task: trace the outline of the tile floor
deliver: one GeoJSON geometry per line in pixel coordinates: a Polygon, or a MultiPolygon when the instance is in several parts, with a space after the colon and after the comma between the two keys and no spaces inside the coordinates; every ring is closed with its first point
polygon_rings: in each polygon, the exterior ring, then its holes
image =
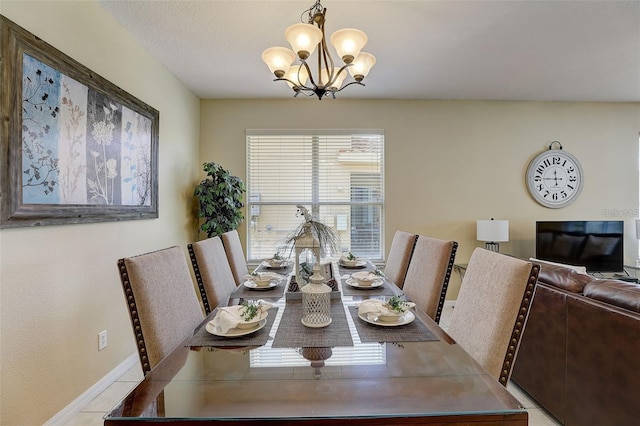
{"type": "MultiPolygon", "coordinates": [[[[143,377],[141,367],[137,364],[115,382],[111,386],[85,407],[76,415],[68,425],[71,426],[94,426],[103,425],[102,417],[130,391],[143,377]]],[[[550,416],[513,383],[510,382],[507,388],[521,403],[527,410],[529,414],[529,426],[554,426],[561,425],[550,416]]],[[[453,308],[451,304],[447,304],[444,309],[440,324],[446,331],[453,308]]]]}

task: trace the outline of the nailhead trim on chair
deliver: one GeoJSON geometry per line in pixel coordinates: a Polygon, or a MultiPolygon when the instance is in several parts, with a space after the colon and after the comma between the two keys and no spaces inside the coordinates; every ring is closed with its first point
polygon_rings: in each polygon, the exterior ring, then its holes
{"type": "Polygon", "coordinates": [[[129,311],[135,336],[138,352],[142,366],[143,374],[146,375],[151,370],[144,338],[142,331],[138,314],[136,304],[124,259],[119,259],[117,263],[120,274],[129,311]]]}
{"type": "Polygon", "coordinates": [[[419,236],[420,235],[417,234],[413,235],[413,239],[414,237],[413,243],[409,257],[409,259],[407,262],[405,270],[403,272],[401,283],[396,283],[399,287],[403,286],[408,272],[410,263],[417,244],[418,238],[419,236]]]}
{"type": "Polygon", "coordinates": [[[447,290],[452,272],[458,245],[454,240],[449,261],[447,268],[439,301],[435,318],[435,322],[439,324],[445,301],[446,297],[447,290]]]}
{"type": "Polygon", "coordinates": [[[201,274],[199,269],[194,250],[192,244],[188,244],[188,250],[194,271],[194,275],[195,275],[203,305],[205,310],[205,314],[208,315],[211,311],[201,274]]]}
{"type": "Polygon", "coordinates": [[[524,295],[520,306],[520,310],[512,333],[508,349],[504,360],[499,379],[499,382],[506,387],[510,376],[514,361],[519,345],[525,322],[531,302],[540,267],[538,264],[533,264],[524,295]]]}

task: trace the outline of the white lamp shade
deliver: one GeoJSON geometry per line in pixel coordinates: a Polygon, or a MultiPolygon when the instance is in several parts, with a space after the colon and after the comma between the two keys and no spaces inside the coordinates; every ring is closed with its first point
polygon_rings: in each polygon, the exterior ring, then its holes
{"type": "Polygon", "coordinates": [[[637,239],[640,239],[640,220],[636,220],[636,235],[637,239]]]}
{"type": "Polygon", "coordinates": [[[371,69],[375,65],[376,61],[375,56],[366,52],[360,52],[354,61],[352,65],[348,68],[351,75],[355,78],[358,76],[362,78],[366,77],[371,69]]]}
{"type": "Polygon", "coordinates": [[[477,240],[487,242],[505,242],[509,241],[509,220],[495,220],[477,220],[477,240]]]}
{"type": "Polygon", "coordinates": [[[344,63],[351,63],[358,55],[367,42],[367,37],[365,33],[359,30],[351,28],[344,28],[333,33],[330,39],[330,43],[333,45],[337,52],[339,57],[343,60],[344,63]]]}
{"type": "Polygon", "coordinates": [[[262,54],[262,59],[266,64],[272,73],[276,74],[278,72],[285,73],[294,61],[296,57],[295,53],[290,49],[283,47],[272,47],[265,50],[262,54]]]}
{"type": "Polygon", "coordinates": [[[318,44],[322,39],[322,30],[311,24],[300,23],[289,26],[285,31],[285,37],[292,47],[293,51],[302,59],[307,59],[315,50],[318,44]]]}
{"type": "MultiPolygon", "coordinates": [[[[330,87],[338,89],[341,87],[342,83],[348,74],[344,71],[337,75],[338,76],[334,75],[335,79],[329,86],[326,85],[329,80],[329,76],[326,68],[321,69],[321,77],[323,84],[326,87],[330,87]]],[[[339,68],[334,68],[334,71],[337,72],[339,68]]]]}
{"type": "MultiPolygon", "coordinates": [[[[285,74],[284,78],[294,82],[298,86],[304,86],[308,79],[308,72],[306,68],[302,65],[297,64],[290,67],[285,74]]],[[[293,88],[295,86],[291,82],[287,81],[288,85],[293,88]]]]}

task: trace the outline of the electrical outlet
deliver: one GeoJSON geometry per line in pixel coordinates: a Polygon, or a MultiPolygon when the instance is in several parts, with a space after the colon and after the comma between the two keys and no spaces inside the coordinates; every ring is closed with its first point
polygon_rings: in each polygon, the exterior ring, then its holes
{"type": "Polygon", "coordinates": [[[99,351],[102,350],[107,347],[107,330],[102,330],[98,335],[98,349],[99,351]]]}

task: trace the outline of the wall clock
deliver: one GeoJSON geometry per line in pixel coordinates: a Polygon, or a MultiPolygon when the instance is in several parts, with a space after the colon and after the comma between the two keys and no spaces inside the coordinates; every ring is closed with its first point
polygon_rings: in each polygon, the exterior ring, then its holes
{"type": "Polygon", "coordinates": [[[575,200],[582,190],[584,175],[579,161],[571,154],[563,150],[562,145],[557,141],[553,141],[549,146],[548,150],[537,155],[528,165],[526,176],[526,180],[529,192],[538,203],[549,208],[563,208],[575,200]],[[553,144],[557,144],[559,148],[553,150],[553,144]]]}

